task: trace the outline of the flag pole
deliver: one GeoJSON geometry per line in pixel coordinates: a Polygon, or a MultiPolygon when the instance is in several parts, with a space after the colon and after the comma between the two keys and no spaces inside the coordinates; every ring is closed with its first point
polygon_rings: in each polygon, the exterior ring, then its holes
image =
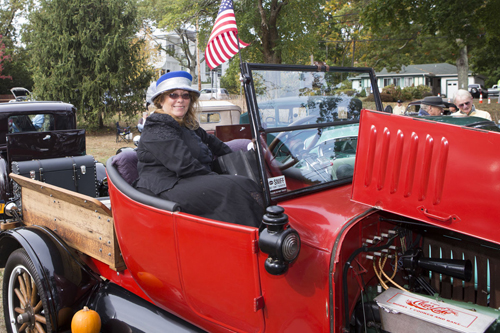
{"type": "Polygon", "coordinates": [[[238,34],[238,32],[236,32],[236,37],[237,41],[238,51],[240,62],[240,67],[241,69],[242,61],[241,52],[239,39],[238,34]]]}

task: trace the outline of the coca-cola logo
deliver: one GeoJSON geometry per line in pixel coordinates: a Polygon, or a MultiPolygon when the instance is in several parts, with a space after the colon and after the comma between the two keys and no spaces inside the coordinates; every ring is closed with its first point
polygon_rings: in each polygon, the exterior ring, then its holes
{"type": "Polygon", "coordinates": [[[430,311],[436,314],[443,314],[441,315],[452,314],[458,317],[458,313],[450,308],[444,307],[428,301],[418,300],[414,301],[407,299],[406,303],[411,306],[419,309],[422,310],[430,311]]]}

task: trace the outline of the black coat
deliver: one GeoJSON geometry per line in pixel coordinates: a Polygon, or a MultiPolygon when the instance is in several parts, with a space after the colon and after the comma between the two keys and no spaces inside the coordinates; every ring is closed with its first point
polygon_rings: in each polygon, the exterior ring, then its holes
{"type": "Polygon", "coordinates": [[[211,166],[213,155],[220,156],[233,152],[228,146],[213,135],[208,134],[201,127],[194,131],[180,126],[169,114],[153,113],[145,123],[137,151],[139,177],[136,187],[146,188],[157,195],[164,191],[171,189],[180,179],[212,173],[211,166]]]}
{"type": "Polygon", "coordinates": [[[152,192],[164,199],[178,203],[183,212],[211,219],[256,227],[260,225],[264,211],[260,186],[250,178],[232,175],[219,175],[211,171],[211,163],[214,155],[224,155],[231,152],[230,148],[214,136],[208,134],[201,128],[193,131],[181,126],[169,115],[156,113],[149,116],[144,128],[137,151],[139,178],[135,187],[144,192],[152,192]]]}

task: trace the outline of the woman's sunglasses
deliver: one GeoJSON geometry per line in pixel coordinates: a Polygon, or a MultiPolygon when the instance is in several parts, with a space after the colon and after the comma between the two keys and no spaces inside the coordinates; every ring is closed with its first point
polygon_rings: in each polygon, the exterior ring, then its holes
{"type": "Polygon", "coordinates": [[[176,93],[172,93],[168,95],[170,99],[175,100],[176,100],[180,97],[185,100],[189,100],[190,98],[190,94],[188,93],[182,94],[180,95],[176,93]]]}

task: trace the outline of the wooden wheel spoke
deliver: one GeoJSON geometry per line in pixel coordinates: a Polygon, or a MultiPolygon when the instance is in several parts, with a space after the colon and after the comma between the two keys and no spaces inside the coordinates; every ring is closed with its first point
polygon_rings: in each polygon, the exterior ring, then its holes
{"type": "Polygon", "coordinates": [[[40,312],[43,306],[42,301],[40,300],[37,305],[33,308],[33,311],[35,314],[40,312]]]}
{"type": "Polygon", "coordinates": [[[35,283],[34,280],[31,281],[32,285],[31,302],[32,306],[36,303],[37,293],[37,288],[35,283]]]}
{"type": "Polygon", "coordinates": [[[14,311],[20,314],[25,313],[25,310],[19,307],[15,307],[14,311]]]}
{"type": "Polygon", "coordinates": [[[35,318],[36,322],[39,322],[45,325],[46,325],[46,318],[44,316],[37,314],[35,314],[35,318]]]}
{"type": "Polygon", "coordinates": [[[18,332],[21,332],[27,328],[28,324],[27,323],[23,323],[25,324],[22,324],[20,328],[19,327],[18,332]]]}
{"type": "Polygon", "coordinates": [[[18,279],[20,287],[20,291],[21,291],[24,298],[25,303],[26,302],[28,301],[27,297],[28,297],[26,290],[26,287],[23,279],[21,275],[18,275],[18,279]]]}
{"type": "Polygon", "coordinates": [[[26,272],[24,272],[23,275],[24,280],[26,288],[26,294],[27,300],[28,302],[31,295],[31,279],[30,275],[26,272]]]}
{"type": "Polygon", "coordinates": [[[22,293],[21,292],[18,288],[15,288],[14,291],[18,298],[20,302],[22,307],[25,308],[26,306],[26,302],[22,293]]]}
{"type": "Polygon", "coordinates": [[[38,333],[45,333],[45,331],[41,324],[37,322],[35,323],[35,327],[38,333]]]}

